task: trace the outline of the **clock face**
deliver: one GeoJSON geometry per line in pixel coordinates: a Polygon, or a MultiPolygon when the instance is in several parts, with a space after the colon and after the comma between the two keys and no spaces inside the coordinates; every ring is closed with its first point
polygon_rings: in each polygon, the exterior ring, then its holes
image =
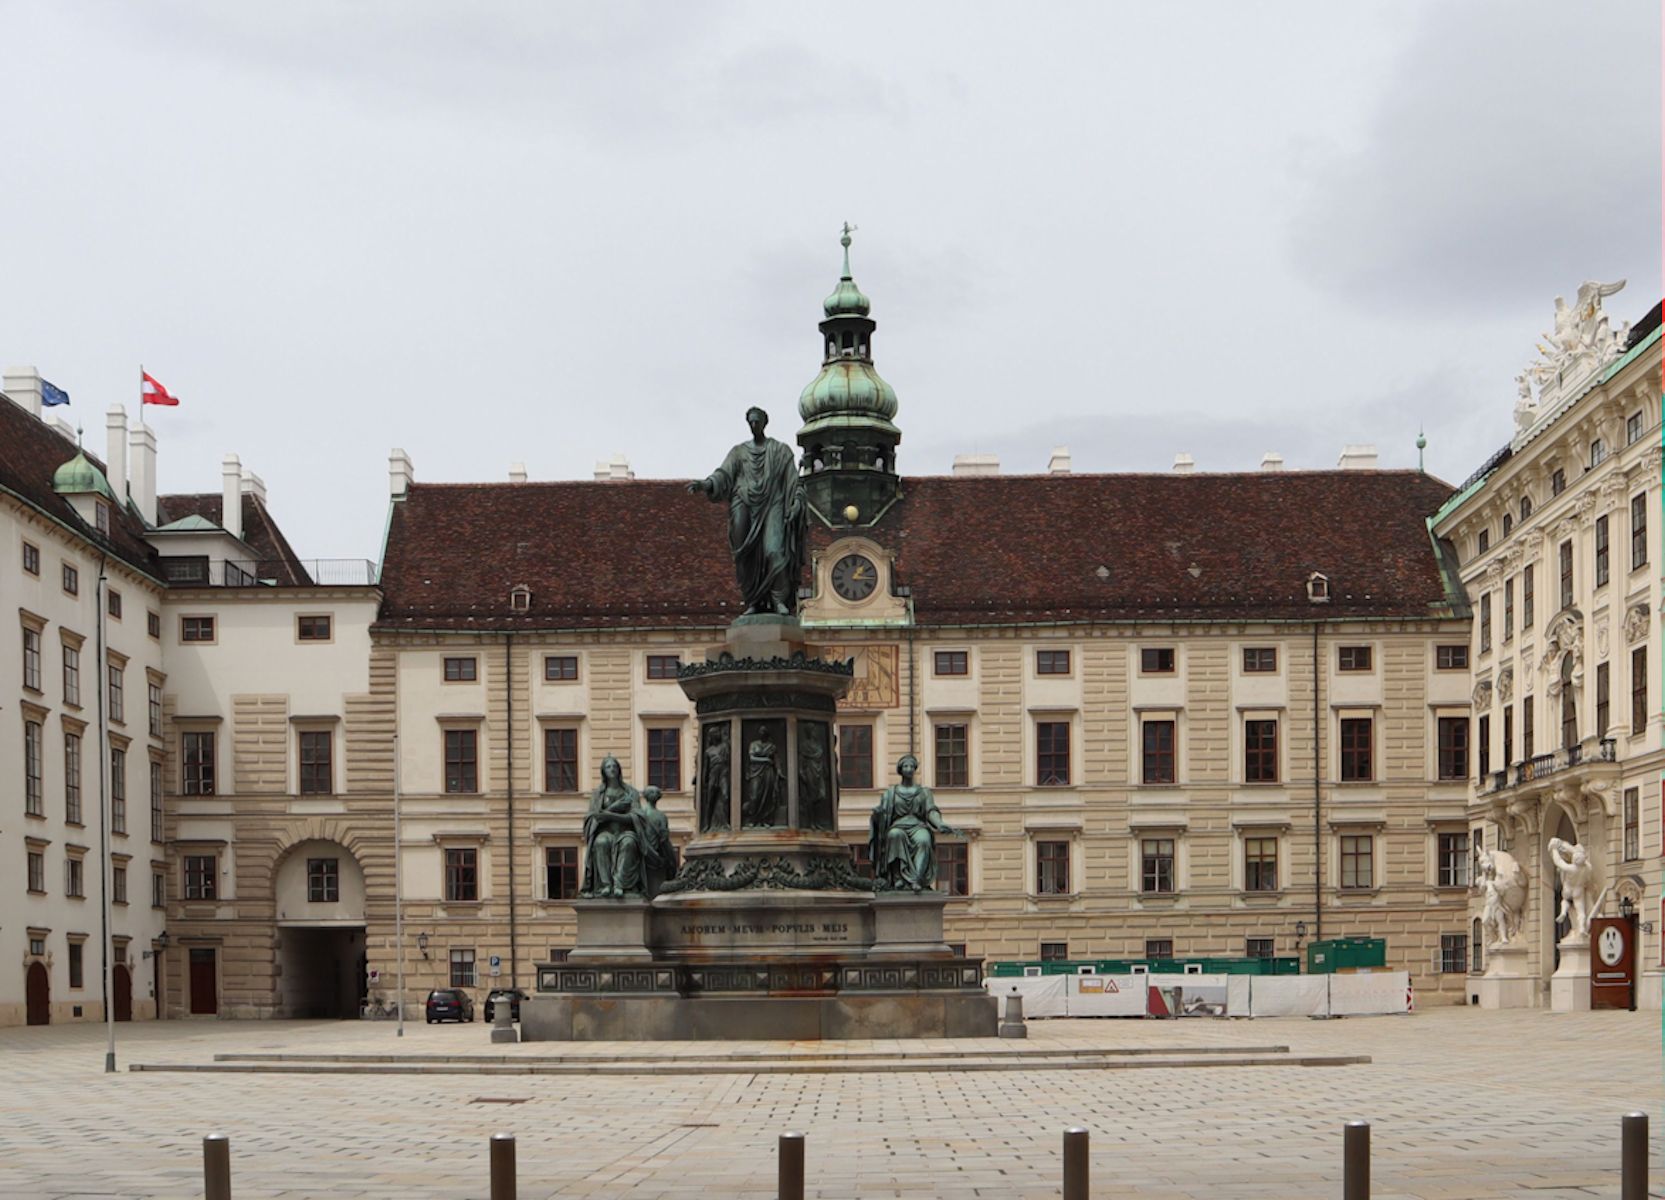
{"type": "Polygon", "coordinates": [[[1603,965],[1614,966],[1620,962],[1624,953],[1624,939],[1620,929],[1614,926],[1608,926],[1602,932],[1598,940],[1598,952],[1603,965]]]}
{"type": "Polygon", "coordinates": [[[831,583],[836,594],[847,601],[855,602],[867,598],[875,589],[878,578],[877,568],[871,560],[860,554],[852,553],[844,556],[835,563],[831,573],[831,583]]]}

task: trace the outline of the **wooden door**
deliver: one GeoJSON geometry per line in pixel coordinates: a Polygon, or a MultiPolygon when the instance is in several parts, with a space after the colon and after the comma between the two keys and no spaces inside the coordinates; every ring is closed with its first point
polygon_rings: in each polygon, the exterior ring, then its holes
{"type": "Polygon", "coordinates": [[[189,976],[190,1012],[194,1015],[217,1015],[217,984],[216,951],[212,949],[193,948],[189,952],[189,976]]]}
{"type": "Polygon", "coordinates": [[[1601,917],[1592,919],[1590,933],[1591,963],[1591,1008],[1596,1009],[1628,1009],[1631,1004],[1635,973],[1635,939],[1633,921],[1627,917],[1601,917]]]}
{"type": "Polygon", "coordinates": [[[26,970],[26,1024],[31,1025],[50,1025],[50,983],[48,971],[43,963],[35,962],[30,964],[26,970]]]}
{"type": "Polygon", "coordinates": [[[116,964],[113,968],[114,1019],[119,1022],[132,1021],[132,980],[130,971],[125,964],[116,964]]]}

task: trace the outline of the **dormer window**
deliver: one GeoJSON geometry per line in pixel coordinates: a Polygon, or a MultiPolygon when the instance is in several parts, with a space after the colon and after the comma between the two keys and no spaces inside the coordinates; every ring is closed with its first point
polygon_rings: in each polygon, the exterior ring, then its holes
{"type": "Polygon", "coordinates": [[[95,502],[95,526],[100,534],[108,537],[110,530],[110,519],[108,506],[101,502],[95,502]]]}
{"type": "Polygon", "coordinates": [[[518,585],[511,590],[510,597],[511,612],[528,612],[530,607],[531,591],[526,585],[518,585]]]}
{"type": "Polygon", "coordinates": [[[1330,599],[1329,579],[1321,573],[1315,572],[1309,576],[1306,585],[1308,598],[1310,603],[1328,603],[1330,599]]]}

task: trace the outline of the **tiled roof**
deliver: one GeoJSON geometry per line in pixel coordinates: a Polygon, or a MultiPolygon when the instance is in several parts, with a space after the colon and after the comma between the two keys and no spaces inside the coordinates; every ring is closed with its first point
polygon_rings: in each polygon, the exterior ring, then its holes
{"type": "MultiPolygon", "coordinates": [[[[255,558],[261,566],[257,576],[283,584],[305,584],[311,581],[291,547],[263,503],[250,492],[241,496],[243,539],[255,552],[255,558]]],[[[223,528],[223,496],[219,493],[164,494],[157,497],[159,525],[166,525],[193,516],[207,521],[216,527],[223,528]]]]}
{"type": "MultiPolygon", "coordinates": [[[[905,479],[902,497],[867,535],[898,554],[898,582],[911,586],[916,618],[921,625],[1109,620],[1174,621],[1424,616],[1445,611],[1446,590],[1424,521],[1452,491],[1433,477],[1407,470],[1240,473],[926,477],[905,479]],[[1328,576],[1333,600],[1321,608],[1307,601],[1306,581],[1313,571],[1328,576]]],[[[679,481],[415,484],[393,509],[382,575],[384,628],[449,629],[594,628],[625,625],[717,627],[739,614],[737,591],[726,552],[724,508],[687,493],[679,481]],[[529,612],[510,613],[510,591],[522,583],[532,591],[529,612]]],[[[816,525],[811,541],[824,547],[840,535],[816,525]]]]}

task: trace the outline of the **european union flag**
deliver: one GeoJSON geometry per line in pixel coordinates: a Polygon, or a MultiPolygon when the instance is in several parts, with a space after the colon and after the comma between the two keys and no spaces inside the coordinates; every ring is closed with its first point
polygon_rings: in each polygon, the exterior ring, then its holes
{"type": "Polygon", "coordinates": [[[41,385],[42,405],[47,407],[70,404],[69,394],[42,378],[41,385]]]}

